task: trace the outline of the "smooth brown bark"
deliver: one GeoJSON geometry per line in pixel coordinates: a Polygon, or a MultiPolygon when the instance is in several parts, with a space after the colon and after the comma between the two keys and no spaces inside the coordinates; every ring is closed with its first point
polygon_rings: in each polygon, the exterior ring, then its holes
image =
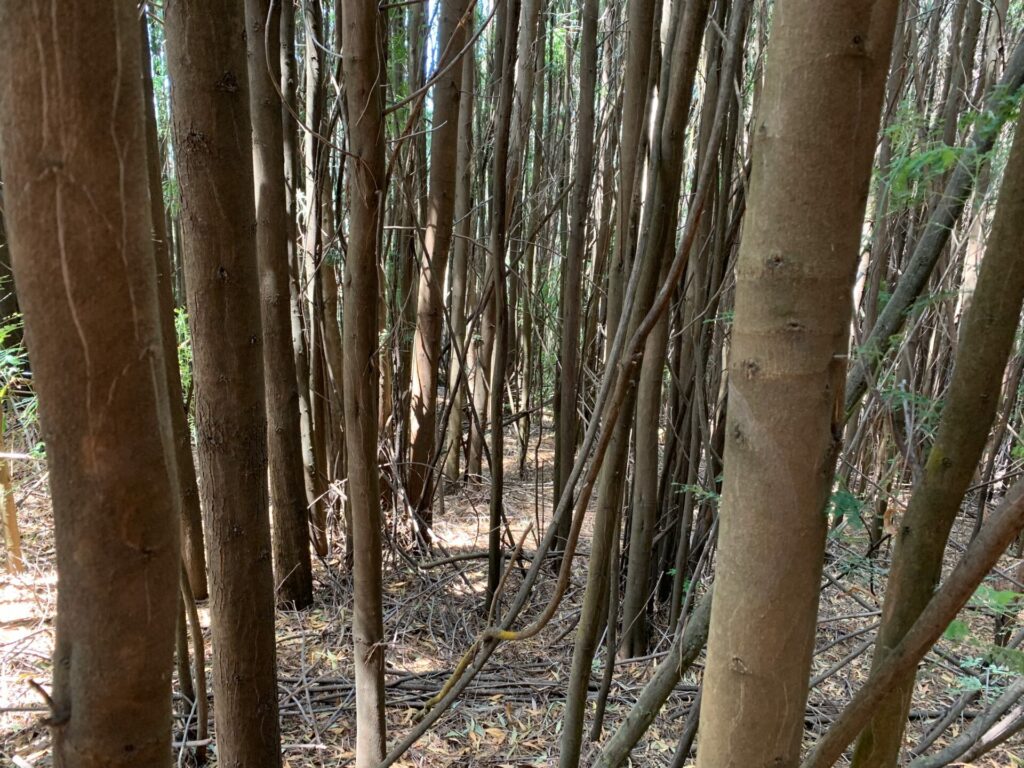
{"type": "Polygon", "coordinates": [[[152,238],[156,269],[157,296],[159,305],[161,338],[164,348],[167,388],[170,404],[170,415],[174,438],[177,479],[181,495],[182,558],[195,599],[207,599],[208,590],[200,500],[192,448],[192,438],[184,405],[177,349],[177,334],[175,329],[172,264],[168,247],[159,144],[154,103],[147,16],[140,16],[140,34],[142,41],[143,92],[145,101],[148,181],[150,207],[153,232],[152,238]]]}
{"type": "Polygon", "coordinates": [[[579,109],[576,122],[577,129],[576,163],[569,221],[568,248],[564,258],[560,306],[561,326],[558,387],[559,391],[555,438],[555,461],[554,494],[556,498],[561,494],[574,459],[577,441],[580,358],[581,293],[586,230],[591,201],[594,145],[595,103],[597,76],[597,4],[592,2],[584,4],[580,42],[581,52],[579,109]]]}
{"type": "Polygon", "coordinates": [[[253,181],[253,164],[244,14],[241,5],[227,0],[198,3],[191,0],[173,0],[164,6],[175,148],[182,199],[182,232],[194,365],[198,466],[207,534],[213,640],[213,678],[218,764],[231,768],[275,768],[280,765],[277,687],[275,676],[274,598],[266,481],[267,462],[262,340],[253,181]]]}
{"type": "Polygon", "coordinates": [[[274,45],[280,36],[279,11],[268,14],[271,0],[245,0],[253,150],[256,221],[256,237],[263,336],[263,363],[267,416],[267,442],[271,512],[273,516],[273,554],[278,602],[302,609],[312,603],[312,583],[307,505],[303,471],[298,389],[292,341],[288,262],[288,233],[285,191],[283,127],[279,100],[274,83],[280,80],[280,60],[274,45]]]}
{"type": "Polygon", "coordinates": [[[54,766],[61,768],[115,768],[171,764],[171,688],[179,567],[179,487],[159,313],[148,192],[140,30],[136,7],[127,2],[96,2],[68,11],[33,2],[0,5],[0,157],[6,189],[5,214],[47,454],[54,515],[58,589],[50,723],[54,766]]]}
{"type": "MultiPolygon", "coordinates": [[[[419,507],[425,525],[431,525],[430,504],[433,482],[429,470],[436,443],[437,391],[444,313],[445,276],[453,232],[459,140],[459,105],[461,96],[462,66],[451,66],[433,87],[433,127],[431,143],[429,193],[427,203],[423,254],[420,262],[416,328],[413,340],[413,370],[410,401],[410,461],[408,475],[409,501],[415,507],[419,507]]],[[[440,6],[439,45],[443,54],[439,60],[439,68],[449,64],[464,48],[466,36],[466,0],[444,0],[440,6]]]]}
{"type": "Polygon", "coordinates": [[[827,520],[822,510],[831,486],[842,420],[843,384],[853,282],[898,3],[894,0],[861,0],[823,5],[809,0],[782,0],[776,7],[760,111],[756,118],[748,209],[736,272],[735,318],[732,331],[721,526],[700,724],[698,766],[794,766],[798,763],[815,630],[827,520]]]}
{"type": "Polygon", "coordinates": [[[344,283],[344,388],[349,480],[349,502],[352,512],[354,544],[354,590],[353,633],[356,688],[356,768],[374,768],[383,757],[386,745],[384,709],[384,657],[381,567],[381,518],[377,445],[379,365],[378,354],[378,276],[380,253],[380,221],[384,174],[384,142],[381,87],[386,81],[381,56],[382,20],[375,0],[345,0],[343,8],[343,70],[345,74],[350,154],[347,158],[350,224],[344,283]]]}
{"type": "Polygon", "coordinates": [[[462,72],[456,176],[455,211],[455,237],[452,247],[452,269],[450,311],[452,353],[449,371],[449,390],[453,403],[447,426],[448,447],[445,462],[445,475],[451,482],[460,479],[460,458],[462,450],[462,432],[463,410],[470,371],[462,369],[462,361],[467,357],[470,340],[466,338],[467,324],[471,225],[470,212],[471,208],[474,94],[476,65],[472,56],[466,56],[460,68],[462,72]]]}
{"type": "Polygon", "coordinates": [[[492,315],[494,319],[490,379],[489,414],[491,473],[488,527],[488,574],[485,598],[485,610],[492,609],[501,575],[501,528],[503,516],[504,452],[503,446],[504,432],[503,416],[505,378],[508,355],[508,306],[506,290],[506,252],[509,198],[509,155],[513,94],[513,62],[515,49],[510,46],[519,25],[520,0],[512,0],[508,7],[507,22],[503,38],[498,105],[495,117],[495,143],[492,182],[492,211],[489,266],[492,315]]]}

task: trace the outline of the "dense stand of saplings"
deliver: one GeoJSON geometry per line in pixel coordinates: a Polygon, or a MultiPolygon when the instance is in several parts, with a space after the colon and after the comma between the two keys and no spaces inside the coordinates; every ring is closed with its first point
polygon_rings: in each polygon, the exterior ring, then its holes
{"type": "MultiPolygon", "coordinates": [[[[844,0],[536,0],[408,2],[269,0],[143,3],[107,0],[71,10],[22,2],[0,5],[0,164],[4,184],[0,252],[13,271],[25,336],[47,452],[59,580],[50,721],[56,767],[169,765],[172,666],[186,699],[199,700],[198,759],[207,745],[204,650],[195,601],[209,599],[217,764],[261,768],[281,766],[274,605],[303,610],[315,603],[313,560],[341,547],[352,577],[356,768],[393,765],[452,706],[500,645],[535,638],[564,607],[586,517],[592,530],[557,751],[560,768],[621,766],[704,648],[707,658],[671,764],[681,767],[697,743],[697,765],[830,766],[849,752],[857,768],[901,762],[918,664],[1011,546],[1020,555],[1024,489],[1015,486],[1024,287],[1024,116],[1024,17],[1009,0],[844,0]],[[407,563],[428,563],[446,488],[472,477],[490,484],[479,635],[406,733],[388,735],[385,716],[384,530],[407,563]],[[891,563],[869,676],[806,754],[805,716],[829,529],[891,563]],[[506,458],[522,475],[546,438],[553,443],[553,512],[526,567],[505,508],[506,458]],[[615,659],[638,659],[657,649],[667,650],[626,716],[601,735],[615,659]],[[179,364],[174,311],[186,306],[192,354],[186,393],[179,364]],[[943,583],[952,531],[966,517],[971,541],[943,583]],[[588,690],[600,689],[588,732],[588,690]],[[591,681],[603,638],[601,682],[591,681]]],[[[962,734],[928,756],[941,728],[920,745],[915,766],[976,758],[1022,730],[1019,683],[1008,685],[962,734]]],[[[1000,616],[997,642],[1020,644],[1000,616]]]]}

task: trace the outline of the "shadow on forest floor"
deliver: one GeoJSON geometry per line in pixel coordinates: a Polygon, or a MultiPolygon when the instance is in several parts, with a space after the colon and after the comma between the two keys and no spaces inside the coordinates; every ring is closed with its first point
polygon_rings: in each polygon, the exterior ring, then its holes
{"type": "MultiPolygon", "coordinates": [[[[549,766],[557,755],[564,691],[586,575],[584,558],[577,558],[571,586],[555,619],[536,639],[502,646],[455,707],[398,764],[410,766],[549,766]]],[[[354,752],[354,709],[350,638],[351,598],[349,577],[339,556],[315,564],[316,603],[303,612],[278,611],[277,625],[280,696],[285,765],[292,768],[342,765],[354,752]]],[[[485,622],[481,607],[487,560],[467,559],[416,571],[392,550],[385,557],[385,626],[388,643],[388,727],[392,741],[410,728],[419,706],[436,691],[485,622]]],[[[22,475],[18,492],[19,514],[28,569],[21,576],[0,575],[0,727],[0,758],[21,768],[51,766],[43,703],[28,681],[49,687],[56,587],[51,517],[44,476],[22,475]]],[[[804,741],[811,744],[865,678],[889,552],[866,561],[864,532],[848,531],[830,540],[821,604],[813,675],[821,680],[811,692],[804,741]]],[[[968,610],[963,617],[971,633],[959,642],[944,640],[927,658],[917,686],[907,744],[913,746],[959,694],[973,686],[981,686],[984,701],[1012,672],[981,663],[993,624],[983,610],[968,610]]],[[[520,479],[512,444],[506,457],[506,511],[515,537],[534,521],[524,550],[536,549],[538,521],[542,527],[551,516],[551,447],[544,442],[534,470],[520,479]]],[[[436,513],[436,531],[448,555],[465,555],[485,550],[488,486],[469,483],[448,488],[436,513]]],[[[702,669],[699,663],[688,673],[633,754],[633,765],[668,766],[702,669]]],[[[663,615],[655,618],[658,644],[651,656],[618,665],[608,701],[605,734],[620,723],[667,645],[663,615]]],[[[986,766],[1021,765],[1022,743],[1018,738],[976,764],[986,766]]],[[[541,612],[554,586],[549,574],[542,576],[524,621],[541,612]]],[[[175,741],[180,743],[188,707],[176,693],[175,741]]],[[[177,765],[190,765],[188,750],[175,748],[177,765]]],[[[518,569],[509,576],[506,593],[518,587],[518,569]]],[[[969,530],[957,528],[952,539],[965,543],[969,530]]],[[[594,699],[601,672],[596,668],[590,691],[594,699]]],[[[580,549],[587,552],[590,533],[585,526],[580,549]]],[[[208,612],[199,607],[209,645],[208,612]]],[[[963,722],[946,730],[947,739],[958,733],[963,722]]],[[[438,551],[424,560],[447,557],[438,551]]]]}

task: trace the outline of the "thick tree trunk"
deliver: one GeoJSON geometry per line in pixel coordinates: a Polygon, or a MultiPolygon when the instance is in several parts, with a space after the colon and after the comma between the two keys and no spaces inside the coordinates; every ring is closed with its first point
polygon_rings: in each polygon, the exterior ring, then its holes
{"type": "Polygon", "coordinates": [[[5,215],[48,458],[56,541],[58,589],[51,714],[54,765],[60,768],[118,768],[171,764],[171,689],[179,568],[179,485],[157,293],[147,181],[145,120],[139,20],[133,3],[100,2],[61,11],[31,3],[0,4],[0,159],[6,184],[5,215]]]}
{"type": "MultiPolygon", "coordinates": [[[[996,413],[1004,372],[1013,343],[1024,294],[1024,265],[1020,257],[1020,244],[1024,238],[1024,120],[1019,120],[974,298],[962,322],[956,363],[939,427],[920,481],[901,520],[886,592],[882,621],[872,666],[879,667],[928,604],[941,575],[943,556],[948,536],[984,449],[996,413]]],[[[858,768],[895,766],[898,762],[915,678],[914,669],[897,680],[892,692],[878,708],[872,722],[859,739],[853,764],[858,768]]]]}
{"type": "Polygon", "coordinates": [[[760,114],[756,117],[748,214],[736,272],[736,310],[731,343],[725,473],[718,557],[700,724],[698,766],[795,766],[798,762],[814,637],[827,521],[822,509],[830,491],[842,420],[843,379],[854,275],[897,8],[896,0],[820,3],[803,0],[782,0],[776,7],[760,114]]]}
{"type": "Polygon", "coordinates": [[[171,408],[170,415],[174,437],[177,478],[181,496],[182,538],[182,558],[195,599],[206,599],[208,591],[200,499],[192,450],[192,439],[184,404],[177,350],[171,260],[168,248],[159,142],[154,104],[147,17],[144,13],[140,19],[142,45],[143,87],[146,109],[146,125],[148,184],[153,231],[153,247],[156,267],[157,295],[159,304],[161,339],[164,346],[167,386],[171,408]]]}
{"type": "Polygon", "coordinates": [[[270,486],[270,499],[274,525],[274,564],[278,601],[301,609],[312,603],[312,580],[299,415],[299,399],[292,345],[287,243],[288,235],[284,169],[284,151],[282,117],[274,83],[280,79],[280,57],[266,54],[265,40],[278,41],[280,13],[268,14],[271,0],[245,0],[252,127],[257,238],[263,341],[263,361],[267,414],[267,440],[270,486]]]}
{"type": "Polygon", "coordinates": [[[245,24],[242,6],[225,0],[212,3],[174,0],[164,6],[175,146],[182,200],[182,229],[194,363],[198,464],[208,544],[218,764],[232,768],[275,768],[280,765],[277,688],[275,674],[274,598],[266,483],[266,430],[259,281],[255,235],[250,109],[246,67],[245,24]]]}
{"type": "Polygon", "coordinates": [[[381,18],[375,0],[344,0],[342,34],[350,151],[347,161],[350,210],[350,226],[344,282],[344,388],[349,480],[349,502],[352,512],[354,544],[354,592],[353,632],[356,684],[356,768],[374,768],[385,754],[384,686],[384,654],[381,567],[381,520],[377,434],[379,368],[378,353],[378,280],[380,219],[384,176],[384,144],[381,86],[386,81],[381,55],[381,18]]]}

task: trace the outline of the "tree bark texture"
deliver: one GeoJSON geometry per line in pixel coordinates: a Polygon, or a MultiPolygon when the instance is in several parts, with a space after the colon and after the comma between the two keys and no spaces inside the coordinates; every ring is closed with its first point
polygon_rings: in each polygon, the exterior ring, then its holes
{"type": "Polygon", "coordinates": [[[274,597],[267,498],[267,444],[263,376],[263,352],[253,184],[253,164],[244,12],[241,5],[227,0],[200,3],[193,0],[172,0],[164,6],[174,139],[182,202],[182,234],[194,368],[198,466],[207,537],[213,643],[213,682],[218,764],[230,768],[275,768],[280,765],[277,685],[275,670],[274,597]]]}
{"type": "Polygon", "coordinates": [[[48,458],[57,554],[58,589],[51,720],[54,765],[60,768],[112,768],[170,764],[171,680],[178,599],[180,496],[159,314],[146,163],[147,149],[139,19],[133,2],[91,2],[72,11],[36,2],[0,4],[0,158],[5,180],[5,217],[48,458]]]}

